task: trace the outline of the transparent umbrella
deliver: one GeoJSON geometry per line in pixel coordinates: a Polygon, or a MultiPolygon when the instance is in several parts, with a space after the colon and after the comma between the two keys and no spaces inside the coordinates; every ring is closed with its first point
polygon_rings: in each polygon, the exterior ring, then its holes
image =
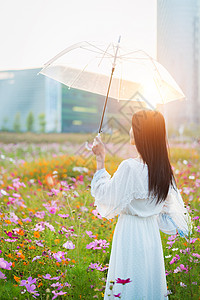
{"type": "MultiPolygon", "coordinates": [[[[100,136],[106,106],[109,97],[116,99],[118,101],[135,101],[134,94],[140,93],[154,109],[157,104],[165,103],[179,99],[185,99],[185,95],[173,78],[163,66],[144,51],[140,49],[130,49],[120,43],[121,37],[119,37],[118,43],[101,43],[84,41],[73,45],[67,48],[58,54],[46,63],[38,74],[42,74],[58,81],[68,86],[68,88],[73,88],[82,90],[105,96],[105,101],[98,133],[97,137],[100,136]]],[[[86,142],[86,148],[91,151],[92,149],[86,142]]]]}

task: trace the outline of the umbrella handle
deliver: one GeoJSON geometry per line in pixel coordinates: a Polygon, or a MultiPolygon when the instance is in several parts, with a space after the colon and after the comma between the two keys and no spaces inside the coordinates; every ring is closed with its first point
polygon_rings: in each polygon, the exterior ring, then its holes
{"type": "MultiPolygon", "coordinates": [[[[94,142],[93,140],[93,143],[91,147],[88,145],[88,142],[89,141],[85,142],[85,147],[88,151],[92,151],[93,146],[97,145],[96,139],[94,142]]],[[[101,141],[101,136],[99,132],[96,137],[98,137],[101,141]]]]}

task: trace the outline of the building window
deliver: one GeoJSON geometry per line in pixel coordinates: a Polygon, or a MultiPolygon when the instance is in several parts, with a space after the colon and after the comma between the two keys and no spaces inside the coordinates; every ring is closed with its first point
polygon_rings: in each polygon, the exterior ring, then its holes
{"type": "Polygon", "coordinates": [[[97,108],[82,107],[78,106],[73,106],[72,109],[73,111],[80,112],[93,113],[97,113],[97,108]]]}
{"type": "Polygon", "coordinates": [[[81,125],[82,123],[82,121],[78,120],[73,120],[72,124],[75,125],[81,125]]]}

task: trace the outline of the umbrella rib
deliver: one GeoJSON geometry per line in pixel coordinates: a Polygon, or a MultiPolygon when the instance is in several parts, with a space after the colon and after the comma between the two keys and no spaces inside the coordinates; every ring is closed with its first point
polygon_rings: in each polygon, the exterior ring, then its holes
{"type": "MultiPolygon", "coordinates": [[[[82,47],[79,48],[92,52],[96,53],[101,55],[103,53],[105,52],[98,52],[91,49],[86,48],[82,47]]],[[[112,55],[108,53],[109,57],[114,57],[112,55]]]]}
{"type": "Polygon", "coordinates": [[[123,60],[129,60],[127,61],[132,60],[139,60],[140,59],[147,60],[150,58],[144,57],[136,57],[138,58],[134,57],[136,58],[130,57],[126,57],[124,58],[123,56],[119,56],[117,57],[123,60]]]}
{"type": "Polygon", "coordinates": [[[69,87],[72,87],[75,82],[80,76],[83,72],[84,70],[85,72],[85,70],[88,66],[91,61],[95,59],[96,58],[92,58],[85,66],[80,72],[81,73],[78,73],[76,77],[74,79],[72,83],[72,84],[69,85],[69,87]]]}
{"type": "MultiPolygon", "coordinates": [[[[105,53],[103,52],[105,51],[96,46],[88,42],[86,42],[87,44],[99,50],[100,51],[102,52],[100,53],[105,53]]],[[[112,58],[113,56],[113,55],[109,53],[112,58]]],[[[88,49],[87,48],[87,50],[88,50],[88,49]]],[[[92,51],[92,50],[91,49],[91,51],[92,51]]]]}
{"type": "MultiPolygon", "coordinates": [[[[148,53],[143,50],[139,49],[141,50],[136,50],[122,55],[121,57],[123,57],[133,53],[140,52],[144,53],[145,54],[150,58],[154,60],[153,57],[151,57],[148,53]]],[[[145,58],[143,59],[147,59],[149,58],[145,58]]]]}
{"type": "Polygon", "coordinates": [[[110,43],[107,48],[103,54],[103,55],[98,65],[98,67],[99,67],[102,61],[105,56],[106,53],[109,53],[107,51],[109,48],[111,44],[112,43],[110,43]]]}

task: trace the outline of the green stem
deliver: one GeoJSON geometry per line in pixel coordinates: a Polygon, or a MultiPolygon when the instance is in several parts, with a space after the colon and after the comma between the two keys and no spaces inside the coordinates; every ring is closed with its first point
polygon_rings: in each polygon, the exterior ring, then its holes
{"type": "Polygon", "coordinates": [[[188,267],[188,271],[189,275],[188,273],[189,276],[190,290],[191,299],[193,299],[192,286],[191,280],[191,276],[190,272],[191,274],[190,268],[190,264],[191,266],[190,261],[190,255],[189,253],[189,257],[188,262],[189,260],[188,267]]]}

